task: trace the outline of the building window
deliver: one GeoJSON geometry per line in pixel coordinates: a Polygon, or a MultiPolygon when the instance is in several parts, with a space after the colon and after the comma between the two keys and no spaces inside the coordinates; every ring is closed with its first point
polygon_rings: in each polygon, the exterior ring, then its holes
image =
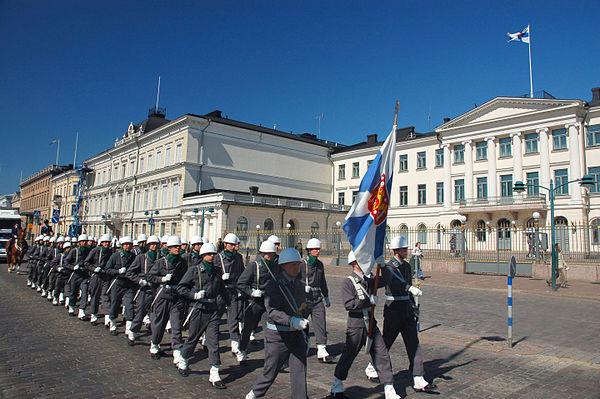
{"type": "Polygon", "coordinates": [[[501,196],[504,197],[511,197],[512,195],[513,181],[512,175],[502,175],[501,178],[501,196]]]}
{"type": "Polygon", "coordinates": [[[591,226],[591,232],[592,244],[596,245],[600,245],[600,219],[594,219],[591,223],[590,228],[591,226]]]}
{"type": "Polygon", "coordinates": [[[338,166],[338,180],[344,180],[345,178],[345,164],[344,166],[343,164],[338,166]]]}
{"type": "Polygon", "coordinates": [[[153,170],[154,167],[153,162],[153,158],[152,154],[148,154],[148,160],[147,171],[149,171],[153,170]]]}
{"type": "Polygon", "coordinates": [[[176,163],[178,163],[182,161],[182,144],[178,144],[176,147],[176,163]]]}
{"type": "Polygon", "coordinates": [[[443,167],[444,161],[444,150],[442,149],[436,149],[435,154],[435,166],[438,167],[443,167]]]}
{"type": "Polygon", "coordinates": [[[476,160],[486,160],[487,158],[487,143],[484,141],[480,141],[476,143],[476,160]]]}
{"type": "Polygon", "coordinates": [[[600,146],[600,125],[595,125],[591,126],[587,126],[587,146],[590,147],[596,146],[600,146]]]}
{"type": "Polygon", "coordinates": [[[168,206],[168,187],[167,185],[163,185],[162,188],[162,208],[167,208],[168,206]]]}
{"type": "Polygon", "coordinates": [[[423,224],[422,223],[418,225],[417,230],[417,240],[422,244],[427,244],[427,227],[423,224]]]}
{"type": "Polygon", "coordinates": [[[73,184],[72,189],[72,196],[76,196],[77,194],[77,184],[73,184]]]}
{"type": "Polygon", "coordinates": [[[345,193],[343,192],[339,192],[338,195],[338,205],[345,205],[345,193]]]}
{"type": "Polygon", "coordinates": [[[130,163],[130,176],[134,176],[136,172],[135,169],[135,162],[133,159],[130,163]]]}
{"type": "Polygon", "coordinates": [[[418,205],[425,205],[426,203],[426,185],[424,184],[420,185],[418,185],[418,205]]]}
{"type": "Polygon", "coordinates": [[[408,169],[408,155],[404,154],[399,156],[399,170],[400,172],[407,171],[408,169]]]}
{"type": "Polygon", "coordinates": [[[140,158],[139,163],[139,171],[140,173],[144,173],[145,170],[144,169],[145,164],[144,163],[144,158],[142,158],[144,157],[140,158]]]}
{"type": "Polygon", "coordinates": [[[559,150],[568,148],[567,147],[567,134],[566,129],[562,128],[563,129],[556,129],[552,131],[553,147],[554,150],[559,150]]]}
{"type": "Polygon", "coordinates": [[[172,206],[175,207],[179,205],[179,184],[177,183],[176,182],[173,186],[173,191],[172,206]]]}
{"type": "Polygon", "coordinates": [[[319,236],[319,225],[317,222],[313,222],[311,225],[311,238],[318,238],[319,236]]]}
{"type": "Polygon", "coordinates": [[[263,224],[263,229],[265,233],[265,234],[270,233],[272,232],[274,228],[274,224],[272,219],[269,218],[265,220],[263,224]]]}
{"type": "Polygon", "coordinates": [[[126,168],[127,166],[125,162],[123,162],[121,166],[121,177],[123,180],[126,176],[126,168]]]}
{"type": "Polygon", "coordinates": [[[530,172],[526,174],[527,184],[527,192],[528,196],[539,196],[539,172],[530,172]]]}
{"type": "Polygon", "coordinates": [[[568,184],[566,184],[568,181],[568,169],[559,169],[554,171],[555,179],[555,188],[557,195],[568,195],[569,191],[568,188],[568,184]],[[561,186],[562,184],[562,187],[558,187],[561,186]]]}
{"type": "Polygon", "coordinates": [[[424,152],[418,152],[417,155],[417,169],[425,169],[426,167],[426,152],[422,151],[424,152]]]}
{"type": "Polygon", "coordinates": [[[464,145],[460,144],[461,145],[455,145],[454,148],[454,163],[464,163],[464,145]]]}
{"type": "Polygon", "coordinates": [[[595,178],[595,185],[591,187],[590,188],[590,193],[600,193],[600,167],[589,167],[588,170],[588,174],[595,178]]]}
{"type": "Polygon", "coordinates": [[[477,196],[478,200],[487,199],[487,177],[480,177],[478,178],[477,179],[477,196]]]}
{"type": "Polygon", "coordinates": [[[502,157],[511,157],[512,155],[512,147],[511,138],[509,137],[504,137],[499,139],[499,152],[500,152],[499,156],[502,157]]]}
{"type": "Polygon", "coordinates": [[[241,241],[247,241],[248,238],[247,234],[248,228],[248,221],[244,216],[240,216],[237,220],[236,227],[236,234],[241,241]]]}
{"type": "Polygon", "coordinates": [[[144,203],[143,201],[144,207],[142,208],[146,210],[149,209],[149,193],[148,189],[145,189],[144,192],[144,203]]]}
{"type": "Polygon", "coordinates": [[[152,208],[155,209],[158,207],[158,189],[157,187],[153,187],[152,196],[152,208]]]}
{"type": "Polygon", "coordinates": [[[408,206],[408,186],[400,186],[400,197],[399,195],[400,201],[400,206],[408,206]]]}
{"type": "Polygon", "coordinates": [[[352,203],[353,205],[358,195],[358,192],[360,191],[353,191],[352,194],[352,203]]]}
{"type": "Polygon", "coordinates": [[[537,153],[538,151],[538,134],[536,133],[532,133],[530,134],[526,134],[525,137],[525,152],[526,154],[531,153],[537,153]]]}
{"type": "Polygon", "coordinates": [[[156,156],[156,168],[158,169],[162,167],[162,155],[161,151],[157,151],[156,156]]]}
{"type": "Polygon", "coordinates": [[[170,165],[171,157],[171,149],[169,146],[165,151],[165,166],[169,166],[170,165]]]}
{"type": "Polygon", "coordinates": [[[374,160],[367,160],[367,169],[370,167],[373,161],[374,160]]]}
{"type": "Polygon", "coordinates": [[[438,204],[442,204],[444,201],[444,186],[443,182],[437,182],[436,185],[436,200],[438,204]]]}
{"type": "Polygon", "coordinates": [[[170,235],[177,235],[177,222],[172,222],[171,224],[171,228],[170,235]]]}
{"type": "Polygon", "coordinates": [[[163,223],[160,223],[159,234],[161,237],[165,235],[166,229],[166,225],[163,221],[163,223]]]}
{"type": "Polygon", "coordinates": [[[360,177],[360,175],[359,162],[353,162],[352,167],[352,178],[356,178],[360,177]]]}
{"type": "Polygon", "coordinates": [[[480,220],[476,223],[475,228],[475,236],[477,241],[481,242],[485,242],[486,240],[486,223],[482,220],[480,220]]]}
{"type": "Polygon", "coordinates": [[[464,201],[465,199],[464,179],[457,179],[454,181],[455,201],[456,202],[464,201]]]}

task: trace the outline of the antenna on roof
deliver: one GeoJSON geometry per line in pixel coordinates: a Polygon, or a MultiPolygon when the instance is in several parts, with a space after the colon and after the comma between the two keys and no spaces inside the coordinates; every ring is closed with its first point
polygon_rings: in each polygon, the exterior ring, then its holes
{"type": "Polygon", "coordinates": [[[318,119],[318,134],[320,138],[320,131],[321,121],[323,118],[325,113],[321,112],[322,113],[316,116],[315,115],[315,119],[318,119]]]}
{"type": "Polygon", "coordinates": [[[159,74],[158,80],[158,84],[156,100],[156,107],[155,107],[158,111],[159,102],[160,86],[160,76],[159,74]]]}
{"type": "Polygon", "coordinates": [[[427,130],[428,132],[432,129],[430,127],[431,117],[431,111],[432,101],[430,100],[429,108],[428,119],[428,126],[427,130]]]}

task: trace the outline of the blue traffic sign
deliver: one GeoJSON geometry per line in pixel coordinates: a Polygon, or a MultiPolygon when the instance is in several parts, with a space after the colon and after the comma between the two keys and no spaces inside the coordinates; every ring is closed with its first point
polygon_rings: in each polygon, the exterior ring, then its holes
{"type": "Polygon", "coordinates": [[[41,211],[39,210],[34,210],[33,212],[33,216],[36,218],[41,218],[41,211]]]}

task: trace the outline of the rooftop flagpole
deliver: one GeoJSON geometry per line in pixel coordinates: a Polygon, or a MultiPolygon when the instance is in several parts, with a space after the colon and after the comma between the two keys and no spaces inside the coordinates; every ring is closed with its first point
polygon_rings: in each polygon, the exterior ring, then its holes
{"type": "Polygon", "coordinates": [[[76,132],[76,136],[75,147],[74,155],[73,168],[76,169],[76,158],[77,154],[78,140],[78,132],[76,132]]]}
{"type": "Polygon", "coordinates": [[[530,25],[528,25],[527,29],[529,38],[528,42],[529,52],[529,60],[530,80],[530,95],[532,99],[534,97],[533,93],[533,89],[532,70],[532,66],[531,47],[531,34],[530,25]]]}

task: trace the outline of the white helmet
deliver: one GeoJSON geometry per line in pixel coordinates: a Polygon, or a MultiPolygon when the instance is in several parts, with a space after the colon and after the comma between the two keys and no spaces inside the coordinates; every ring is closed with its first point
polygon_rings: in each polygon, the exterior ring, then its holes
{"type": "Polygon", "coordinates": [[[88,236],[85,234],[81,234],[80,236],[79,234],[78,241],[86,241],[88,240],[88,236]]]}
{"type": "Polygon", "coordinates": [[[56,237],[51,237],[49,241],[52,243],[56,242],[56,237]]]}
{"type": "Polygon", "coordinates": [[[199,244],[203,244],[203,241],[201,237],[197,235],[193,235],[190,241],[191,246],[192,245],[199,244]]]}
{"type": "Polygon", "coordinates": [[[187,245],[188,243],[188,241],[184,238],[181,239],[181,244],[183,245],[187,245]]]}
{"type": "Polygon", "coordinates": [[[309,249],[320,249],[321,247],[321,243],[319,239],[315,238],[311,238],[306,245],[306,248],[309,249]]]}
{"type": "Polygon", "coordinates": [[[147,244],[156,243],[156,244],[160,244],[160,239],[159,237],[155,235],[151,235],[147,240],[147,244]]]}
{"type": "Polygon", "coordinates": [[[109,234],[104,234],[100,237],[99,241],[100,243],[103,242],[111,242],[112,240],[111,235],[109,234]]]}
{"type": "Polygon", "coordinates": [[[231,244],[236,245],[239,243],[239,239],[236,234],[231,233],[229,233],[224,237],[223,242],[231,244]]]}
{"type": "Polygon", "coordinates": [[[394,250],[395,249],[408,248],[408,242],[406,238],[402,236],[396,236],[398,237],[393,237],[390,244],[390,249],[394,250]]]}
{"type": "Polygon", "coordinates": [[[119,241],[119,242],[121,245],[129,243],[130,244],[132,244],[132,240],[130,236],[123,236],[119,241]]]}
{"type": "Polygon", "coordinates": [[[274,244],[280,244],[281,242],[279,238],[275,235],[270,235],[267,240],[273,243],[274,244]]]}
{"type": "Polygon", "coordinates": [[[66,241],[63,246],[63,248],[67,248],[71,247],[71,243],[68,241],[66,241]]]}
{"type": "Polygon", "coordinates": [[[138,240],[133,240],[133,244],[134,246],[138,246],[138,240]]]}
{"type": "Polygon", "coordinates": [[[96,238],[93,236],[88,239],[94,242],[97,242],[96,238]]]}
{"type": "Polygon", "coordinates": [[[263,242],[262,243],[260,246],[259,252],[264,253],[274,253],[276,252],[276,248],[274,243],[268,240],[263,242]]]}
{"type": "Polygon", "coordinates": [[[352,262],[356,262],[356,258],[354,252],[352,251],[351,250],[348,254],[348,264],[351,264],[352,262]]]}
{"type": "Polygon", "coordinates": [[[148,238],[147,237],[145,234],[140,234],[139,236],[138,234],[137,240],[138,242],[147,241],[148,238]]]}
{"type": "Polygon", "coordinates": [[[73,237],[70,239],[71,243],[77,243],[78,239],[77,241],[77,238],[73,237]]]}
{"type": "Polygon", "coordinates": [[[167,243],[169,238],[169,236],[167,235],[163,235],[165,236],[161,237],[161,243],[167,243]]]}
{"type": "Polygon", "coordinates": [[[300,262],[301,260],[299,252],[296,249],[292,248],[285,248],[280,254],[278,262],[280,265],[285,263],[294,262],[300,262]]]}
{"type": "Polygon", "coordinates": [[[209,243],[209,241],[207,237],[202,237],[203,244],[205,244],[209,243]]]}
{"type": "Polygon", "coordinates": [[[64,237],[63,236],[59,236],[56,241],[58,243],[64,243],[65,241],[64,237]]]}
{"type": "Polygon", "coordinates": [[[50,240],[50,237],[49,236],[45,236],[43,239],[44,242],[46,242],[50,240]]]}
{"type": "Polygon", "coordinates": [[[176,246],[180,246],[181,244],[181,239],[177,236],[170,236],[167,241],[167,247],[176,246]]]}
{"type": "Polygon", "coordinates": [[[216,248],[213,243],[208,243],[204,245],[200,248],[199,255],[210,254],[210,253],[215,254],[217,253],[216,248]]]}

